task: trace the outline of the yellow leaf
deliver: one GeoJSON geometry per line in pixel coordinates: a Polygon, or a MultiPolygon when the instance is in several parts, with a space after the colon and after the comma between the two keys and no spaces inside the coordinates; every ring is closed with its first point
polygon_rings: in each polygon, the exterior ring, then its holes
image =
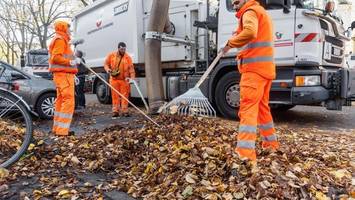
{"type": "Polygon", "coordinates": [[[89,149],[90,148],[90,144],[86,143],[84,144],[81,145],[81,146],[86,149],[89,149]]]}
{"type": "Polygon", "coordinates": [[[57,196],[61,198],[69,198],[71,196],[71,192],[68,190],[61,190],[58,194],[57,196]]]}
{"type": "Polygon", "coordinates": [[[350,172],[345,169],[340,169],[342,170],[333,171],[329,173],[333,174],[336,178],[340,179],[344,178],[342,177],[350,178],[352,177],[350,172]]]}
{"type": "Polygon", "coordinates": [[[180,147],[180,150],[187,151],[188,151],[192,148],[188,147],[190,146],[184,145],[180,147]]]}
{"type": "Polygon", "coordinates": [[[4,168],[0,168],[0,179],[7,178],[5,177],[9,176],[9,171],[8,170],[4,168]]]}
{"type": "Polygon", "coordinates": [[[37,158],[35,156],[31,156],[30,160],[33,161],[37,161],[37,158]]]}
{"type": "Polygon", "coordinates": [[[330,200],[330,198],[329,198],[324,194],[322,192],[316,191],[316,196],[315,196],[317,200],[330,200]]]}
{"type": "Polygon", "coordinates": [[[31,143],[28,148],[28,151],[32,151],[34,149],[35,145],[32,143],[31,143]]]}
{"type": "Polygon", "coordinates": [[[189,157],[187,154],[183,153],[183,155],[182,153],[180,159],[182,160],[189,157]]]}
{"type": "Polygon", "coordinates": [[[33,193],[34,198],[35,200],[39,200],[43,195],[43,193],[42,192],[38,190],[34,190],[33,193]]]}
{"type": "Polygon", "coordinates": [[[154,163],[150,163],[152,162],[148,163],[146,168],[144,172],[146,174],[150,173],[155,166],[154,163]]]}
{"type": "Polygon", "coordinates": [[[44,144],[44,140],[41,140],[37,142],[37,144],[38,146],[44,144]]]}

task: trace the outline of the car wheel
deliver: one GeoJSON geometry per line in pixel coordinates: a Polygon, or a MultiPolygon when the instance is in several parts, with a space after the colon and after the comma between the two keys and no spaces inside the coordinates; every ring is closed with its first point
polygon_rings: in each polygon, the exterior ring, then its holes
{"type": "Polygon", "coordinates": [[[106,86],[104,82],[100,81],[96,84],[96,94],[98,101],[102,104],[110,104],[111,102],[111,97],[108,92],[109,91],[107,86],[106,86]]]}
{"type": "Polygon", "coordinates": [[[239,109],[240,103],[240,89],[239,85],[240,77],[238,73],[234,71],[233,71],[224,75],[218,82],[215,91],[215,101],[217,108],[222,115],[227,118],[236,119],[237,117],[237,110],[239,109]]]}
{"type": "Polygon", "coordinates": [[[36,106],[36,111],[41,119],[52,119],[54,114],[55,108],[55,104],[56,94],[54,93],[47,93],[39,97],[36,106]]]}

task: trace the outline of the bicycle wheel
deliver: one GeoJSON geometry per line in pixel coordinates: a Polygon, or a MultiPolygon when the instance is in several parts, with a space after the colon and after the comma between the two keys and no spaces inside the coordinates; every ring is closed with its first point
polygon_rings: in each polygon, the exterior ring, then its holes
{"type": "Polygon", "coordinates": [[[20,159],[20,158],[26,151],[31,141],[33,132],[33,128],[32,119],[27,107],[21,100],[19,97],[7,91],[0,90],[0,167],[4,168],[8,167],[20,159]]]}

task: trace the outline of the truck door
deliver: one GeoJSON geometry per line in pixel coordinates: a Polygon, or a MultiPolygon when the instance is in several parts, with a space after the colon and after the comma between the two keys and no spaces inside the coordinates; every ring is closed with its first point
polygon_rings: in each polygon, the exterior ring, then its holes
{"type": "Polygon", "coordinates": [[[275,52],[274,56],[275,58],[275,62],[277,66],[290,66],[294,65],[294,61],[295,55],[294,47],[295,43],[294,38],[295,14],[295,10],[296,10],[295,6],[285,5],[291,8],[287,12],[280,6],[276,5],[274,6],[268,6],[267,10],[272,19],[274,28],[274,42],[275,52]]]}
{"type": "MultiPolygon", "coordinates": [[[[295,16],[295,6],[285,5],[291,7],[288,13],[284,12],[282,5],[274,5],[272,6],[268,6],[267,10],[272,19],[274,28],[275,52],[275,61],[278,66],[283,65],[292,65],[294,62],[294,38],[295,16]]],[[[219,48],[223,48],[226,42],[237,28],[238,20],[235,16],[235,9],[233,11],[232,0],[220,0],[219,24],[219,28],[218,43],[219,48]]],[[[236,48],[232,50],[234,51],[230,51],[228,55],[230,56],[234,56],[236,52],[236,48]]]]}

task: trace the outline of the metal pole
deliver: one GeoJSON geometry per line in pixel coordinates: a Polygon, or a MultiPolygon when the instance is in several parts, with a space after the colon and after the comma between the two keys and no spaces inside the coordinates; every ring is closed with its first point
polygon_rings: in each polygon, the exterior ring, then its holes
{"type": "MultiPolygon", "coordinates": [[[[164,103],[164,95],[162,75],[161,62],[161,41],[156,39],[150,38],[145,39],[145,71],[147,83],[147,89],[149,104],[150,114],[157,114],[159,109],[164,103]]],[[[167,19],[170,1],[171,0],[153,0],[152,8],[150,13],[150,17],[147,31],[163,33],[164,29],[167,19]]]]}

